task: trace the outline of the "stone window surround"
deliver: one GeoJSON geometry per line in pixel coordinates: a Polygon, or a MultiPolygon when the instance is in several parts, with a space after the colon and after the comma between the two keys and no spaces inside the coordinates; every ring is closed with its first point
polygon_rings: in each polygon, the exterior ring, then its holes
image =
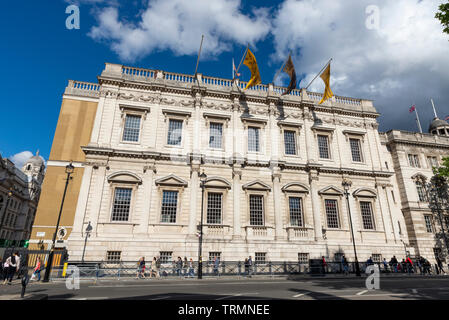
{"type": "Polygon", "coordinates": [[[164,148],[174,148],[183,149],[185,146],[185,138],[186,126],[188,125],[188,121],[191,116],[191,112],[179,111],[176,110],[162,109],[162,112],[164,116],[165,129],[165,133],[164,138],[165,136],[164,148]],[[170,145],[168,144],[168,140],[169,122],[172,118],[174,120],[178,120],[182,121],[181,144],[179,145],[170,145]]]}
{"type": "Polygon", "coordinates": [[[342,213],[342,205],[343,201],[342,200],[344,193],[337,188],[330,186],[318,192],[322,199],[321,204],[321,208],[323,225],[323,229],[327,231],[327,230],[334,231],[346,231],[343,224],[342,213]],[[338,228],[329,228],[327,225],[327,216],[325,204],[325,200],[337,200],[337,214],[339,226],[338,228]],[[333,190],[330,193],[329,190],[333,190]]]}
{"type": "Polygon", "coordinates": [[[366,132],[349,130],[344,130],[343,133],[345,136],[346,142],[347,142],[349,146],[349,150],[351,151],[351,162],[354,164],[366,164],[366,160],[365,153],[366,155],[365,144],[365,138],[366,132]],[[352,157],[352,152],[350,143],[350,139],[360,140],[359,141],[359,146],[361,161],[354,161],[352,157]]]}
{"type": "Polygon", "coordinates": [[[147,117],[147,115],[150,111],[150,108],[145,106],[140,106],[124,105],[120,104],[119,106],[121,114],[120,134],[120,138],[119,143],[122,144],[127,144],[142,145],[142,133],[144,129],[144,123],[147,117]],[[132,115],[141,117],[139,132],[139,141],[127,141],[123,140],[123,138],[126,116],[128,115],[132,115]]]}
{"type": "Polygon", "coordinates": [[[278,126],[280,127],[281,143],[283,147],[283,153],[284,157],[288,157],[297,158],[299,159],[302,158],[300,154],[300,143],[299,139],[302,127],[302,124],[291,123],[287,122],[280,122],[282,121],[278,122],[278,126]],[[285,152],[285,148],[284,131],[291,131],[295,132],[295,148],[296,154],[294,155],[286,154],[285,152]]]}
{"type": "Polygon", "coordinates": [[[365,188],[361,188],[353,192],[353,196],[357,205],[357,208],[359,216],[360,225],[359,227],[361,231],[383,231],[378,228],[379,224],[377,220],[377,214],[375,205],[377,200],[377,194],[372,190],[365,188]],[[361,209],[361,202],[371,202],[371,213],[372,217],[373,229],[365,229],[363,223],[363,219],[361,209]]]}
{"type": "Polygon", "coordinates": [[[287,208],[286,213],[287,217],[286,221],[288,221],[287,228],[308,228],[308,215],[305,211],[305,204],[306,198],[309,194],[309,190],[304,184],[292,182],[285,185],[282,189],[284,194],[284,198],[285,208],[287,208]],[[301,209],[303,226],[293,226],[291,223],[290,218],[289,197],[297,197],[301,199],[301,203],[302,211],[301,209]]]}
{"type": "Polygon", "coordinates": [[[259,155],[264,155],[266,152],[265,139],[266,141],[266,127],[268,120],[264,119],[252,118],[242,118],[245,133],[245,137],[244,141],[245,141],[244,149],[246,153],[246,155],[250,154],[259,155]],[[249,151],[248,148],[249,147],[248,142],[248,127],[254,127],[259,128],[259,150],[258,152],[254,151],[249,151]]]}
{"type": "Polygon", "coordinates": [[[157,219],[156,221],[158,225],[162,225],[177,226],[181,225],[180,221],[180,217],[182,213],[182,203],[181,199],[183,194],[184,188],[185,187],[179,186],[158,186],[158,191],[157,189],[158,197],[158,207],[157,205],[158,210],[158,214],[157,219]],[[178,193],[177,197],[176,216],[175,221],[174,223],[166,222],[162,222],[162,208],[163,192],[166,191],[177,191],[178,193]]]}
{"type": "Polygon", "coordinates": [[[314,133],[315,140],[318,159],[321,161],[334,161],[333,156],[334,152],[333,151],[333,139],[335,128],[323,127],[319,126],[321,127],[313,127],[311,128],[314,133]],[[329,158],[321,158],[320,155],[318,143],[318,135],[320,135],[327,136],[328,140],[328,146],[329,158]]]}
{"type": "Polygon", "coordinates": [[[228,206],[227,202],[228,194],[228,189],[219,188],[213,187],[207,187],[206,185],[204,195],[204,201],[205,205],[204,207],[205,213],[203,217],[206,220],[202,222],[204,226],[210,225],[215,226],[229,226],[230,224],[227,218],[228,218],[225,214],[227,211],[228,206]],[[207,221],[208,196],[209,192],[210,193],[218,193],[222,194],[221,207],[221,224],[208,224],[207,221]]]}
{"type": "MultiPolygon", "coordinates": [[[[109,213],[109,218],[107,223],[118,224],[136,224],[132,223],[133,219],[133,213],[135,205],[136,199],[136,195],[138,187],[138,183],[122,182],[110,182],[110,188],[109,186],[110,194],[110,198],[108,211],[109,213]],[[128,217],[128,221],[112,221],[113,210],[113,206],[115,198],[115,188],[127,188],[131,189],[131,199],[128,217]]],[[[100,221],[99,223],[105,223],[100,221]]]]}
{"type": "Polygon", "coordinates": [[[208,130],[207,141],[206,140],[207,148],[207,149],[212,150],[214,150],[225,151],[227,130],[229,126],[229,122],[231,118],[231,116],[218,114],[204,113],[203,112],[203,116],[205,119],[205,126],[208,130]],[[214,148],[210,147],[209,143],[210,135],[210,123],[218,123],[222,124],[222,139],[221,143],[222,147],[220,148],[214,148]]]}

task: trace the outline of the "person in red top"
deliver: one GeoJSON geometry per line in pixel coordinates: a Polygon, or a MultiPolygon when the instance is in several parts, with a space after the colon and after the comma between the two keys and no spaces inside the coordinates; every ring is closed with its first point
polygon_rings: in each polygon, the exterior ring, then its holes
{"type": "Polygon", "coordinates": [[[37,274],[38,280],[36,281],[40,281],[41,277],[40,273],[42,264],[41,259],[39,256],[37,259],[36,266],[35,266],[33,274],[31,278],[33,281],[37,274]]]}
{"type": "Polygon", "coordinates": [[[327,267],[326,261],[324,256],[322,256],[322,273],[325,274],[326,272],[326,265],[327,267]]]}
{"type": "Polygon", "coordinates": [[[406,261],[407,268],[409,273],[411,273],[413,269],[413,263],[411,259],[409,259],[411,258],[407,256],[406,261]]]}

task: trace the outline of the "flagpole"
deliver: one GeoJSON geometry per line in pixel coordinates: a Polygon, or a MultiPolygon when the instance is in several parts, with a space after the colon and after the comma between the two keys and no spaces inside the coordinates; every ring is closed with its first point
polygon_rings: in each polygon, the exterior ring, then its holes
{"type": "Polygon", "coordinates": [[[430,99],[432,104],[433,110],[435,117],[436,118],[438,118],[435,108],[434,103],[432,98],[430,99]]]}
{"type": "MultiPolygon", "coordinates": [[[[249,49],[249,42],[248,44],[243,55],[238,67],[236,71],[234,72],[238,73],[238,72],[245,57],[248,49],[249,49]]],[[[235,79],[236,78],[232,79],[235,80],[235,79]]]]}
{"type": "Polygon", "coordinates": [[[315,77],[309,84],[305,89],[307,90],[309,86],[313,83],[316,78],[321,75],[321,74],[330,63],[333,59],[332,57],[328,62],[315,77]]]}
{"type": "Polygon", "coordinates": [[[202,49],[203,42],[204,36],[203,34],[202,37],[199,51],[196,65],[195,71],[194,75],[196,79],[197,76],[197,73],[199,62],[200,57],[202,49]]]}
{"type": "Polygon", "coordinates": [[[234,58],[232,58],[232,76],[233,80],[235,76],[234,73],[234,69],[235,65],[234,62],[234,58]]]}
{"type": "Polygon", "coordinates": [[[288,60],[289,56],[291,56],[291,50],[289,54],[289,55],[282,65],[280,69],[277,71],[272,81],[273,85],[277,77],[283,68],[286,64],[288,60]]]}
{"type": "Polygon", "coordinates": [[[415,109],[416,119],[418,126],[419,129],[421,134],[423,133],[419,118],[419,115],[418,114],[416,105],[415,104],[415,109]]]}

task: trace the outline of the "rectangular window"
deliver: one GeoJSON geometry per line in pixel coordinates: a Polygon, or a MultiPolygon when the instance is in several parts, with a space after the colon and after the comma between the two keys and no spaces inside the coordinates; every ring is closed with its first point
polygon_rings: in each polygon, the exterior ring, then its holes
{"type": "Polygon", "coordinates": [[[428,164],[430,168],[434,167],[438,167],[438,163],[437,158],[432,156],[428,156],[427,158],[428,164]]]}
{"type": "Polygon", "coordinates": [[[418,155],[414,155],[410,154],[408,156],[410,166],[420,168],[420,164],[418,155]]]}
{"type": "Polygon", "coordinates": [[[285,150],[285,154],[290,155],[296,155],[296,146],[295,131],[284,131],[284,138],[285,150]]]}
{"type": "Polygon", "coordinates": [[[172,261],[172,251],[161,251],[160,254],[160,262],[165,264],[167,263],[171,263],[172,261]]]}
{"type": "Polygon", "coordinates": [[[263,226],[264,224],[263,214],[264,216],[263,196],[261,195],[251,195],[249,196],[250,204],[250,225],[257,226],[263,226]]]}
{"type": "Polygon", "coordinates": [[[380,254],[372,254],[372,258],[373,262],[378,263],[382,262],[382,255],[380,254]]]}
{"type": "Polygon", "coordinates": [[[374,230],[374,225],[372,207],[372,203],[370,202],[365,202],[361,201],[360,204],[362,219],[364,229],[370,230],[374,230]]]}
{"type": "Polygon", "coordinates": [[[106,260],[108,262],[113,263],[120,262],[121,258],[121,251],[107,251],[106,260]]]}
{"type": "Polygon", "coordinates": [[[339,252],[335,253],[334,254],[334,262],[341,262],[343,255],[343,253],[339,252]]]}
{"type": "Polygon", "coordinates": [[[416,184],[417,191],[419,200],[421,202],[427,202],[427,196],[424,188],[421,182],[417,181],[416,184]]]}
{"type": "Polygon", "coordinates": [[[221,262],[221,252],[209,252],[209,260],[208,260],[210,264],[214,263],[215,259],[216,258],[220,259],[221,262]]]}
{"type": "Polygon", "coordinates": [[[259,142],[260,144],[259,135],[259,131],[260,129],[256,127],[248,127],[248,151],[257,152],[261,151],[260,150],[260,149],[259,142]]]}
{"type": "Polygon", "coordinates": [[[161,222],[164,223],[176,223],[177,204],[178,196],[178,191],[163,191],[162,205],[161,214],[161,222]]]}
{"type": "Polygon", "coordinates": [[[328,142],[328,136],[324,135],[318,135],[318,140],[319,154],[320,158],[325,159],[330,159],[329,147],[328,142]]]}
{"type": "Polygon", "coordinates": [[[123,141],[138,142],[139,140],[140,126],[141,120],[141,116],[131,115],[126,115],[124,128],[123,135],[123,141]]]}
{"type": "Polygon", "coordinates": [[[256,252],[255,255],[255,264],[262,264],[266,263],[266,253],[264,252],[256,252]]]}
{"type": "Polygon", "coordinates": [[[129,216],[131,199],[132,189],[130,188],[115,188],[115,192],[114,199],[112,215],[112,221],[128,221],[129,216]]]}
{"type": "Polygon", "coordinates": [[[303,225],[302,210],[302,205],[301,198],[297,197],[289,197],[290,220],[291,225],[294,226],[298,226],[302,227],[303,225]]]}
{"type": "Polygon", "coordinates": [[[298,253],[298,262],[301,263],[308,263],[309,261],[309,254],[307,253],[298,253]]]}
{"type": "Polygon", "coordinates": [[[361,150],[360,145],[360,140],[358,139],[350,139],[350,145],[351,149],[352,159],[354,162],[362,162],[361,150]]]}
{"type": "Polygon", "coordinates": [[[210,123],[210,132],[209,147],[212,148],[222,148],[222,138],[223,124],[219,123],[210,123]]]}
{"type": "Polygon", "coordinates": [[[325,202],[325,207],[327,219],[327,224],[328,228],[339,228],[339,226],[338,211],[337,200],[326,199],[325,202]]]}
{"type": "Polygon", "coordinates": [[[221,224],[222,222],[222,193],[208,193],[207,206],[207,224],[221,224]]]}
{"type": "Polygon", "coordinates": [[[180,146],[181,145],[182,133],[182,129],[183,121],[181,120],[169,119],[169,124],[168,133],[167,144],[170,145],[180,146]]]}
{"type": "Polygon", "coordinates": [[[428,233],[432,233],[433,231],[432,221],[432,217],[428,215],[425,215],[424,218],[425,220],[426,230],[428,233]]]}

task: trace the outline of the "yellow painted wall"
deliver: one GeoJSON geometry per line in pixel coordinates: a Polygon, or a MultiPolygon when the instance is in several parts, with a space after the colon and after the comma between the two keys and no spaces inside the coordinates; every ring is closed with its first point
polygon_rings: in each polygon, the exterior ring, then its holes
{"type": "MultiPolygon", "coordinates": [[[[90,141],[94,121],[97,107],[97,103],[72,99],[63,99],[59,117],[49,159],[55,161],[66,161],[83,162],[86,158],[80,146],[86,146],[90,141]]],[[[55,230],[65,185],[66,174],[64,166],[53,166],[49,165],[46,172],[31,236],[31,240],[51,240],[55,230]],[[43,238],[35,236],[37,232],[46,232],[43,238]]],[[[84,168],[76,168],[69,183],[60,222],[60,226],[72,226],[73,224],[75,213],[84,168]]],[[[69,235],[72,228],[67,228],[69,235]]],[[[30,243],[30,248],[36,246],[30,243]]]]}

